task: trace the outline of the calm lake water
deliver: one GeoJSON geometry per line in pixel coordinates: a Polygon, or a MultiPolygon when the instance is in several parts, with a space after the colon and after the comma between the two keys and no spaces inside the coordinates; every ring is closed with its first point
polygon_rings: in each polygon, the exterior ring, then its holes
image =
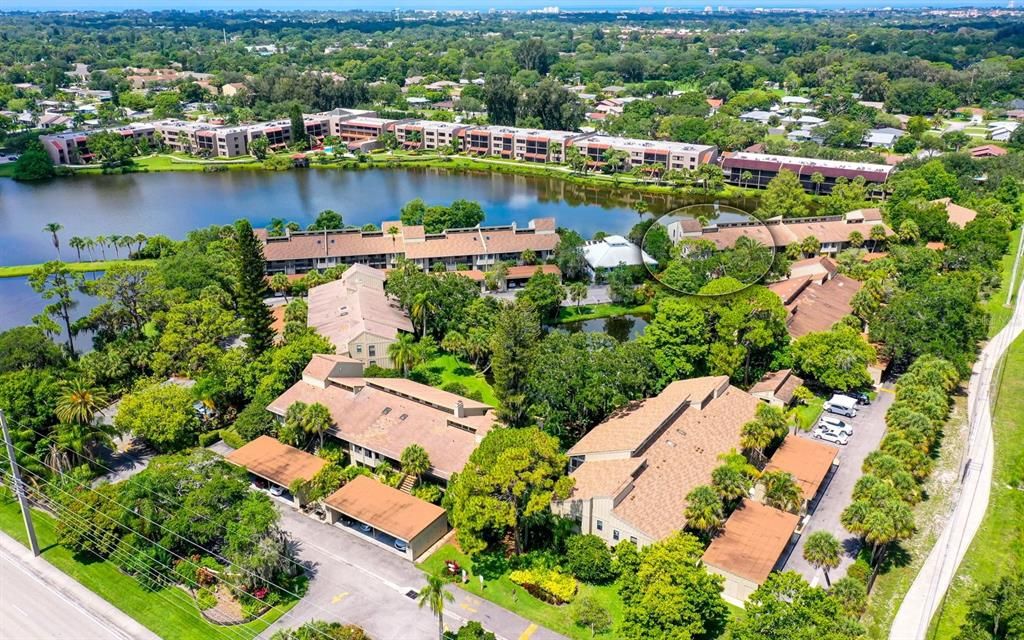
{"type": "MultiPolygon", "coordinates": [[[[555,217],[559,226],[570,227],[588,238],[598,231],[625,234],[640,218],[633,206],[643,198],[651,214],[659,214],[701,199],[635,193],[631,191],[579,185],[552,178],[481,172],[456,172],[434,169],[313,170],[281,172],[237,171],[214,173],[163,173],[73,177],[29,184],[0,179],[0,265],[43,262],[57,257],[49,236],[41,228],[50,221],[62,224],[62,258],[74,261],[76,253],[67,244],[70,237],[118,234],[164,234],[180,240],[190,230],[214,224],[226,224],[246,216],[257,228],[276,216],[305,225],[313,221],[319,211],[330,208],[342,214],[347,224],[362,225],[396,218],[403,203],[418,197],[430,204],[446,204],[459,198],[479,201],[487,213],[485,224],[527,223],[533,217],[555,217]]],[[[0,330],[30,322],[43,306],[24,280],[0,280],[0,330]]],[[[753,203],[727,202],[742,209],[753,203]]]]}
{"type": "Polygon", "coordinates": [[[619,317],[596,319],[561,324],[557,327],[571,333],[585,332],[590,333],[605,333],[621,342],[634,339],[641,335],[649,322],[650,318],[646,316],[636,315],[625,315],[619,317]]]}

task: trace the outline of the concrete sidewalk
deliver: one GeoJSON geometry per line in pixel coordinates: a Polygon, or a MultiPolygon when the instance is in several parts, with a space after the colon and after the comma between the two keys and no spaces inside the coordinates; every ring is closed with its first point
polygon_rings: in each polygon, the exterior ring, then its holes
{"type": "MultiPolygon", "coordinates": [[[[85,587],[41,557],[33,557],[31,551],[6,534],[0,533],[0,557],[14,565],[26,575],[26,579],[32,579],[41,584],[47,593],[47,602],[35,604],[43,607],[48,613],[48,617],[37,618],[38,633],[52,633],[57,635],[41,635],[33,637],[66,637],[60,629],[69,624],[74,625],[76,620],[89,620],[91,624],[106,633],[106,637],[128,640],[136,639],[159,640],[158,636],[102,598],[85,587]]],[[[5,572],[1,581],[5,589],[15,582],[17,574],[5,572]]],[[[0,636],[12,638],[3,631],[0,636]]]]}
{"type": "Polygon", "coordinates": [[[984,348],[977,362],[968,387],[968,406],[970,429],[957,501],[951,516],[900,606],[890,631],[889,640],[917,640],[925,638],[930,622],[943,598],[986,512],[991,488],[994,444],[992,430],[991,397],[993,377],[1000,360],[1014,340],[1024,332],[1024,306],[1018,303],[1024,292],[1024,281],[1019,288],[1018,302],[1008,323],[984,348]]]}

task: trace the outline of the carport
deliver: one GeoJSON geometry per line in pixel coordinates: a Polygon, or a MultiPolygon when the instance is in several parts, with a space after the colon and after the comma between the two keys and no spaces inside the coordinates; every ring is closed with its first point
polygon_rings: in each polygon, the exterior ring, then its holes
{"type": "Polygon", "coordinates": [[[352,534],[361,536],[410,560],[414,561],[448,532],[446,512],[439,507],[381,483],[369,476],[358,476],[323,501],[328,508],[328,522],[352,534]]]}
{"type": "Polygon", "coordinates": [[[246,468],[251,475],[282,488],[284,492],[282,496],[290,496],[291,502],[298,507],[304,506],[304,498],[300,495],[291,495],[288,488],[297,480],[308,481],[327,464],[326,460],[280,442],[275,438],[265,435],[259,437],[227,455],[226,460],[231,463],[246,468]]]}
{"type": "Polygon", "coordinates": [[[802,492],[805,511],[812,512],[816,504],[817,497],[821,493],[822,487],[826,486],[839,465],[838,448],[794,435],[787,435],[766,466],[764,471],[783,471],[791,474],[802,492]]]}

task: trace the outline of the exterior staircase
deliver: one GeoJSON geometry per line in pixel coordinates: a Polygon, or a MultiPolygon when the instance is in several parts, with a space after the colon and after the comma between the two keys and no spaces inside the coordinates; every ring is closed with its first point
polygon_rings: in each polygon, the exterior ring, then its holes
{"type": "Polygon", "coordinates": [[[400,490],[408,494],[411,494],[411,492],[416,483],[416,477],[410,474],[405,474],[399,486],[400,490]]]}

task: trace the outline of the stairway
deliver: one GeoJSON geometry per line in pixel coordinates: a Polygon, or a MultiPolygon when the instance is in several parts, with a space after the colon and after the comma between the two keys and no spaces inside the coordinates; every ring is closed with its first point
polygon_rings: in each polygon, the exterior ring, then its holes
{"type": "Polygon", "coordinates": [[[416,477],[410,474],[405,474],[399,486],[400,490],[408,494],[411,494],[411,492],[416,483],[416,477]]]}

